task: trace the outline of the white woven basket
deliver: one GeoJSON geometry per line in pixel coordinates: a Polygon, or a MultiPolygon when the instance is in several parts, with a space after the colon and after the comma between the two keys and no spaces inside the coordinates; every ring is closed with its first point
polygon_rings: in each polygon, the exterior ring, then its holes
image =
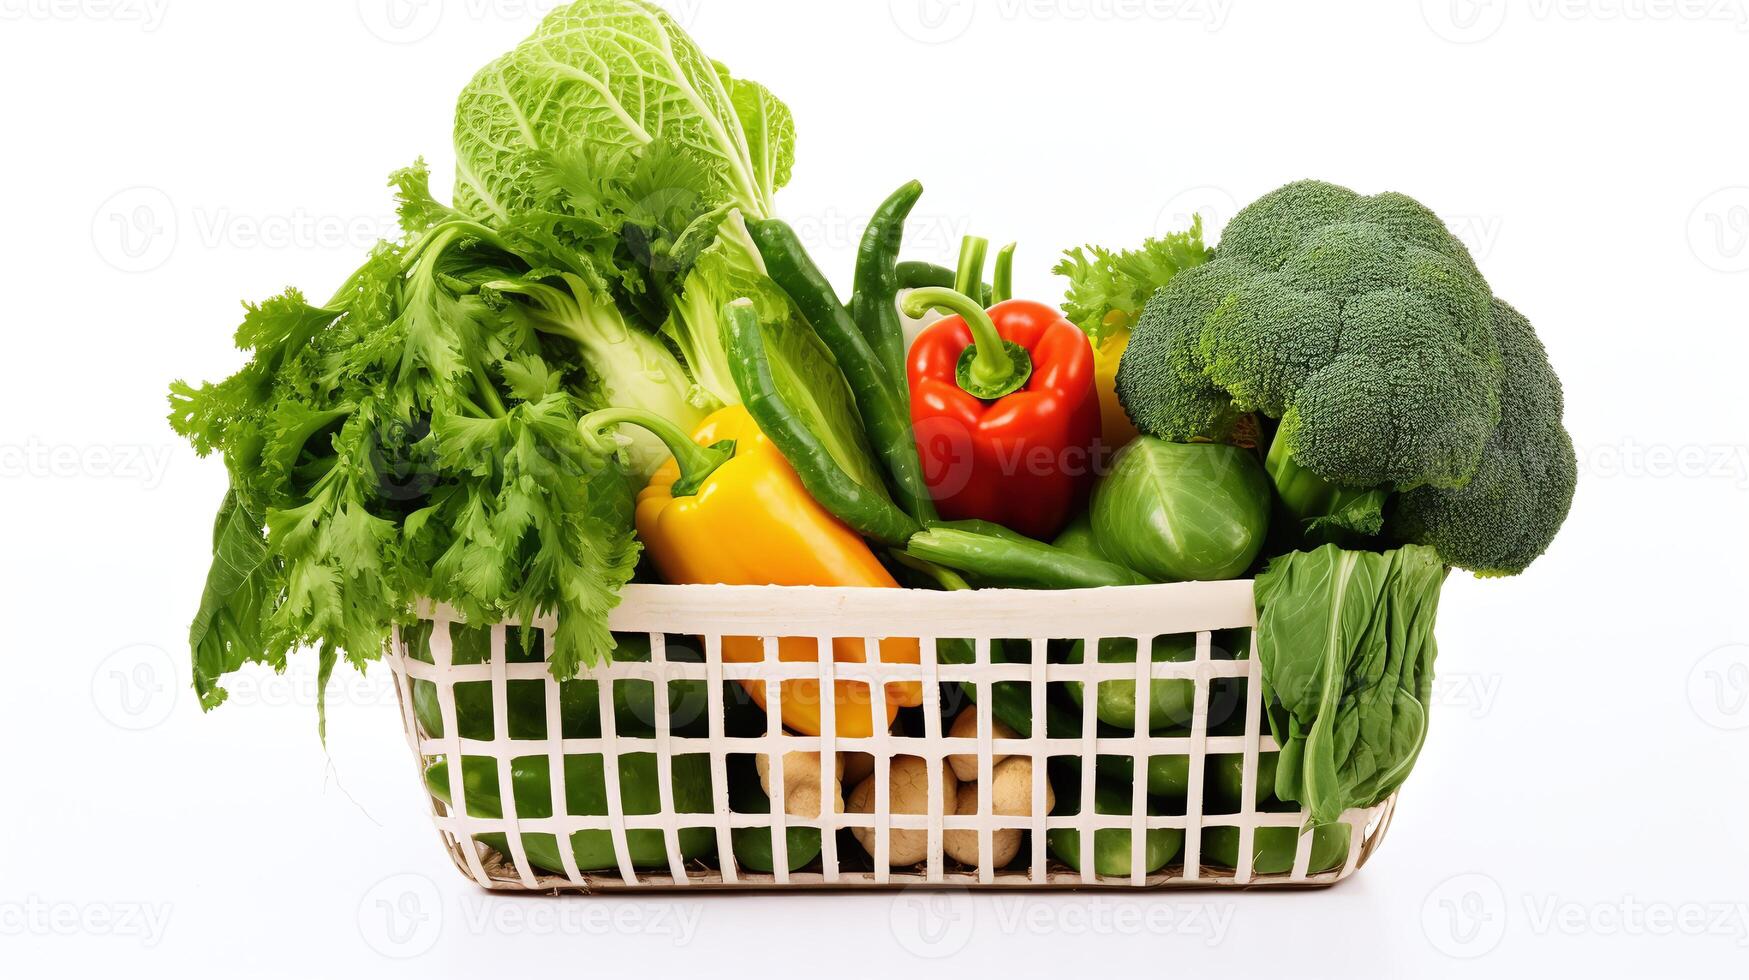
{"type": "MultiPolygon", "coordinates": [[[[435,758],[493,760],[502,817],[470,816],[465,779],[450,779],[453,806],[431,793],[434,820],[458,868],[484,888],[533,891],[716,888],[964,886],[1022,887],[1324,886],[1349,877],[1382,842],[1396,799],[1345,814],[1347,855],[1331,870],[1310,870],[1313,834],[1301,834],[1291,872],[1253,874],[1255,830],[1304,825],[1303,813],[1258,811],[1254,806],[1259,753],[1276,749],[1263,723],[1258,657],[1219,659],[1211,655],[1214,632],[1255,626],[1249,580],[1053,592],[1002,590],[948,593],[919,590],[640,585],[628,587],[610,622],[616,632],[650,634],[650,662],[617,662],[585,672],[597,684],[600,737],[562,738],[561,689],[538,658],[506,656],[516,624],[491,626],[489,659],[456,664],[448,626],[459,618],[445,607],[430,608],[429,662],[412,654],[398,630],[387,659],[396,675],[409,742],[423,772],[435,758]],[[831,697],[821,699],[821,736],[789,734],[772,712],[760,733],[736,738],[725,731],[725,680],[763,680],[771,704],[779,681],[806,678],[830,692],[835,681],[867,681],[881,718],[886,682],[922,681],[921,734],[837,735],[831,697]],[[870,752],[875,758],[874,813],[833,813],[806,820],[772,805],[770,814],[733,812],[729,804],[728,759],[756,753],[776,758],[793,751],[820,751],[823,771],[837,752],[870,752]],[[1094,696],[1084,697],[1079,738],[1048,738],[1044,720],[1047,684],[1133,679],[1141,703],[1151,678],[1195,681],[1194,711],[1187,734],[1108,736],[1097,731],[1094,696]],[[653,724],[646,738],[619,733],[611,682],[704,681],[709,730],[690,738],[674,732],[669,698],[653,697],[653,724]],[[1065,787],[1057,783],[1058,816],[1044,813],[1048,756],[1079,758],[1079,801],[1092,799],[1097,756],[1128,756],[1132,761],[1130,815],[1098,815],[1090,804],[1062,816],[1065,787]],[[1133,638],[1144,651],[1157,635],[1197,633],[1194,662],[1053,663],[1045,650],[1054,639],[1133,638]],[[605,870],[579,870],[571,847],[557,846],[564,873],[531,864],[522,835],[555,835],[561,843],[581,830],[610,834],[613,858],[605,870]],[[1007,869],[960,867],[942,849],[945,830],[976,830],[981,854],[991,853],[993,831],[1012,828],[1031,832],[1027,844],[1007,869]],[[1032,758],[1032,816],[994,815],[990,789],[993,760],[1002,755],[1032,758]],[[928,814],[888,813],[887,760],[898,754],[926,759],[930,780],[928,814]],[[1188,755],[1189,779],[1182,815],[1149,815],[1145,774],[1150,757],[1188,755]],[[992,739],[991,684],[1027,681],[1036,724],[1027,738],[992,739]],[[568,815],[565,755],[601,755],[605,813],[568,815]],[[1204,813],[1204,773],[1209,756],[1243,754],[1243,785],[1238,813],[1204,813]],[[655,813],[627,814],[621,802],[620,761],[629,753],[654,753],[660,804],[655,813]],[[939,777],[947,756],[976,752],[980,776],[977,814],[948,815],[939,777]],[[832,637],[919,638],[921,664],[878,663],[873,638],[867,664],[832,661],[832,637]],[[672,759],[707,754],[714,803],[707,812],[676,812],[672,759]],[[551,784],[550,816],[518,816],[510,760],[544,757],[551,784]],[[506,695],[512,681],[544,681],[545,738],[511,737],[506,695]],[[1210,688],[1218,678],[1246,678],[1242,732],[1211,734],[1210,688]],[[488,738],[464,737],[457,724],[456,684],[490,683],[492,730],[488,738]],[[948,738],[942,682],[975,684],[978,738],[948,738]],[[760,874],[737,865],[730,833],[740,827],[772,827],[773,872],[760,874]],[[1096,874],[1094,830],[1130,830],[1130,873],[1114,877],[1096,874]],[[887,867],[889,833],[896,830],[926,830],[928,859],[913,868],[887,867]],[[1144,832],[1164,828],[1182,830],[1183,847],[1163,869],[1145,872],[1144,832]],[[1204,830],[1213,827],[1238,827],[1237,868],[1204,864],[1204,830]],[[819,828],[821,855],[807,868],[788,872],[787,829],[819,828]],[[665,868],[635,868],[627,833],[658,831],[665,846],[665,868]],[[777,662],[775,637],[815,637],[825,654],[818,662],[777,662]],[[724,663],[720,641],[725,637],[764,637],[764,663],[724,663]],[[1081,872],[1049,857],[1047,830],[1079,830],[1081,872]],[[431,682],[443,735],[426,730],[413,706],[415,683],[431,682]],[[935,640],[947,637],[974,640],[975,664],[938,663],[935,640]],[[1031,641],[1031,663],[992,662],[992,641],[1031,641]],[[683,855],[681,830],[714,834],[714,857],[683,855]],[[668,651],[680,638],[699,641],[703,662],[676,662],[668,651]],[[878,861],[838,830],[873,827],[878,861]],[[497,849],[478,842],[479,835],[499,835],[497,849]]],[[[773,765],[770,798],[785,800],[782,765],[773,765]]],[[[542,642],[553,624],[536,622],[542,642]]]]}

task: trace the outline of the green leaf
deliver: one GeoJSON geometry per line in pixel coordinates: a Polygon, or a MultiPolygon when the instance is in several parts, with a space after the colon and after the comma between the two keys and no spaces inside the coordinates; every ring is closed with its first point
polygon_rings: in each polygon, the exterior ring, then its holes
{"type": "Polygon", "coordinates": [[[1310,552],[1297,552],[1279,558],[1256,580],[1257,638],[1271,729],[1282,749],[1275,790],[1280,799],[1304,803],[1315,826],[1333,823],[1350,807],[1369,807],[1389,796],[1406,779],[1425,740],[1436,649],[1434,627],[1445,570],[1433,549],[1415,545],[1387,553],[1347,551],[1330,544],[1310,552]]]}
{"type": "Polygon", "coordinates": [[[234,490],[228,492],[215,522],[212,561],[195,618],[190,626],[189,641],[193,653],[194,683],[203,708],[209,710],[225,700],[225,691],[216,684],[219,678],[251,660],[271,659],[261,628],[263,611],[272,592],[269,548],[261,533],[261,521],[247,513],[234,490]]]}
{"type": "Polygon", "coordinates": [[[795,129],[793,117],[788,106],[757,82],[733,78],[726,67],[719,63],[716,67],[721,81],[729,91],[761,189],[768,200],[791,180],[795,156],[795,129]]]}
{"type": "Polygon", "coordinates": [[[1180,271],[1207,263],[1214,253],[1203,244],[1201,216],[1197,216],[1188,230],[1146,240],[1138,250],[1113,251],[1093,245],[1068,250],[1053,271],[1070,279],[1063,308],[1067,317],[1098,343],[1114,330],[1127,330],[1140,314],[1151,297],[1180,271]]]}
{"type": "Polygon", "coordinates": [[[718,204],[731,204],[759,217],[771,214],[771,194],[793,161],[793,124],[768,93],[727,82],[717,67],[665,11],[642,0],[583,0],[553,10],[529,39],[478,73],[459,98],[456,119],[456,207],[495,223],[527,211],[558,210],[533,177],[551,161],[579,149],[597,151],[597,160],[616,150],[635,149],[662,138],[702,160],[715,185],[724,189],[718,204]],[[744,117],[738,110],[735,92],[750,110],[744,117]]]}

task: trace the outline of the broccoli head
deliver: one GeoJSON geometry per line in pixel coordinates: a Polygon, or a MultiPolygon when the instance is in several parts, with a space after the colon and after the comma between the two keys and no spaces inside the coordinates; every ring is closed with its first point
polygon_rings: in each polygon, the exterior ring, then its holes
{"type": "Polygon", "coordinates": [[[1573,455],[1561,425],[1558,384],[1551,402],[1545,391],[1554,376],[1528,324],[1497,302],[1466,248],[1429,209],[1399,193],[1364,196],[1331,184],[1307,180],[1281,188],[1243,209],[1229,224],[1211,262],[1182,272],[1149,300],[1118,372],[1118,397],[1141,431],[1169,440],[1227,439],[1239,421],[1255,413],[1280,421],[1270,467],[1288,510],[1310,525],[1369,533],[1412,534],[1438,547],[1448,562],[1491,572],[1519,571],[1546,546],[1565,514],[1572,483],[1555,443],[1573,455]],[[1384,506],[1393,492],[1400,521],[1382,529],[1384,506]],[[1520,457],[1556,452],[1535,468],[1520,457]]]}
{"type": "Polygon", "coordinates": [[[1517,574],[1545,552],[1567,516],[1576,489],[1577,464],[1573,441],[1562,426],[1563,402],[1562,388],[1530,323],[1506,302],[1494,301],[1493,327],[1504,362],[1501,422],[1488,439],[1479,469],[1462,488],[1420,487],[1399,497],[1392,521],[1394,533],[1400,540],[1433,545],[1446,562],[1487,576],[1517,574]]]}

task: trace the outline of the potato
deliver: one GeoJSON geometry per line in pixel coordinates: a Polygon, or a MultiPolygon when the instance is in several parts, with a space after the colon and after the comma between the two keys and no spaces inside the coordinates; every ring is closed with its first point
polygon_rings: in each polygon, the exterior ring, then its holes
{"type": "MultiPolygon", "coordinates": [[[[818,818],[822,811],[822,800],[825,795],[820,784],[820,753],[796,751],[784,754],[783,770],[786,813],[807,818],[818,818]]],[[[834,812],[843,812],[842,776],[844,769],[844,758],[840,754],[836,759],[835,770],[839,778],[834,780],[831,789],[834,812]]],[[[769,798],[771,794],[770,759],[769,754],[755,754],[755,763],[762,787],[769,798]]]]}
{"type": "MultiPolygon", "coordinates": [[[[922,814],[929,811],[929,781],[927,765],[922,758],[911,756],[897,756],[892,760],[889,779],[889,809],[891,813],[922,814]]],[[[928,839],[927,830],[889,829],[888,863],[895,868],[917,864],[927,859],[928,839]]],[[[851,790],[847,811],[855,813],[874,813],[875,776],[870,775],[851,790]]],[[[941,769],[940,783],[945,816],[956,813],[958,783],[950,768],[944,765],[941,769]]],[[[873,828],[851,828],[855,838],[872,857],[875,853],[876,835],[873,828]]]]}
{"type": "MultiPolygon", "coordinates": [[[[818,819],[822,814],[822,802],[824,795],[821,785],[817,782],[810,782],[791,787],[786,787],[787,800],[785,810],[788,814],[809,819],[818,819]]],[[[842,784],[835,780],[832,785],[831,796],[834,813],[844,813],[844,802],[842,796],[842,784]]]]}
{"type": "MultiPolygon", "coordinates": [[[[1031,799],[1032,759],[1018,755],[1006,760],[994,770],[991,791],[992,812],[999,815],[1016,816],[1031,816],[1031,799]]],[[[944,850],[959,863],[980,868],[979,832],[974,830],[949,830],[944,833],[944,850]]],[[[994,830],[992,837],[993,867],[1002,868],[1013,861],[1018,852],[1024,831],[1016,828],[994,830]]],[[[959,815],[978,814],[978,786],[967,782],[959,787],[956,809],[959,815]]],[[[1047,779],[1045,790],[1046,814],[1055,808],[1054,793],[1047,779]]]]}
{"type": "MultiPolygon", "coordinates": [[[[957,754],[948,756],[948,762],[958,780],[962,782],[972,782],[978,779],[978,757],[974,754],[957,754]]],[[[974,704],[964,709],[955,719],[948,733],[950,737],[975,737],[977,733],[977,710],[974,704]]],[[[1018,734],[999,720],[993,720],[993,738],[1015,738],[1018,734]]],[[[1010,756],[995,753],[992,764],[999,765],[1010,756]]]]}
{"type": "Polygon", "coordinates": [[[854,786],[873,773],[875,763],[873,754],[863,752],[847,752],[839,754],[839,763],[842,771],[840,777],[844,783],[854,786]]]}

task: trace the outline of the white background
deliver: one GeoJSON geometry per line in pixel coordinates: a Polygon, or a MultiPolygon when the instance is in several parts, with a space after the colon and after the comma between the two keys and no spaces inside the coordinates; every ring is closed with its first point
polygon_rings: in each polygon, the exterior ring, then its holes
{"type": "Polygon", "coordinates": [[[1270,2],[1258,0],[671,1],[708,52],[787,98],[800,125],[800,162],[780,205],[843,284],[863,215],[895,185],[920,176],[930,188],[913,226],[913,257],[950,258],[962,233],[1020,240],[1021,291],[1054,300],[1053,255],[1082,240],[1122,246],[1204,210],[1216,226],[1242,202],[1305,175],[1418,196],[1468,240],[1498,291],[1532,316],[1564,380],[1584,477],[1571,520],[1549,556],[1515,581],[1452,580],[1444,599],[1440,693],[1431,737],[1384,848],[1350,883],[1314,894],[744,897],[643,902],[493,900],[464,882],[438,850],[382,671],[336,684],[326,751],[316,738],[310,657],[282,678],[255,672],[233,684],[232,705],[203,718],[186,683],[185,631],[203,579],[223,468],[179,446],[163,421],[167,382],[228,375],[239,302],[297,285],[322,294],[352,269],[392,212],[383,176],[421,153],[447,174],[451,105],[470,73],[527,34],[540,10],[511,0],[254,0],[0,0],[0,248],[4,648],[0,714],[0,974],[135,977],[754,975],[762,955],[784,976],[912,973],[1243,976],[1742,975],[1749,960],[1749,573],[1749,456],[1743,388],[1749,249],[1748,11],[1741,0],[1270,2]]]}

